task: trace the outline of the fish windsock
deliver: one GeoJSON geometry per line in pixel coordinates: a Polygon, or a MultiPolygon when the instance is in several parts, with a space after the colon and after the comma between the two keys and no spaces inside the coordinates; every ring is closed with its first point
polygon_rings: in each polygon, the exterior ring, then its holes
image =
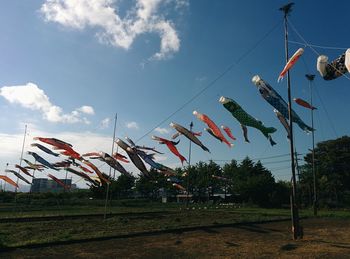
{"type": "Polygon", "coordinates": [[[44,146],[37,143],[33,143],[32,145],[31,143],[31,146],[36,147],[48,154],[52,155],[57,157],[58,156],[60,155],[52,151],[48,148],[47,148],[44,146]]]}
{"type": "Polygon", "coordinates": [[[275,143],[272,139],[270,135],[276,131],[277,130],[273,127],[267,127],[260,121],[256,119],[249,114],[236,102],[232,99],[227,97],[221,96],[223,97],[220,97],[219,101],[231,114],[242,126],[246,126],[253,127],[257,129],[270,141],[271,145],[274,145],[275,143]]]}
{"type": "Polygon", "coordinates": [[[232,140],[236,140],[236,138],[234,137],[230,128],[226,126],[222,125],[221,124],[221,129],[223,129],[230,139],[231,138],[232,140]]]}
{"type": "Polygon", "coordinates": [[[49,177],[53,180],[58,184],[64,188],[65,189],[69,189],[70,187],[71,186],[67,185],[62,181],[51,174],[48,174],[48,178],[49,177]]]}
{"type": "Polygon", "coordinates": [[[17,176],[18,179],[20,179],[30,185],[31,183],[21,175],[15,171],[14,170],[7,169],[4,171],[8,173],[12,173],[16,176],[17,176]]]}
{"type": "Polygon", "coordinates": [[[303,54],[304,50],[303,48],[299,48],[288,61],[287,63],[280,74],[278,78],[278,82],[283,78],[288,71],[290,69],[291,69],[300,57],[303,54]]]}
{"type": "Polygon", "coordinates": [[[243,135],[245,142],[250,143],[250,142],[248,138],[248,130],[246,126],[241,124],[241,126],[240,124],[243,134],[243,135]]]}
{"type": "Polygon", "coordinates": [[[45,166],[51,169],[58,171],[59,169],[55,167],[50,163],[40,156],[34,152],[28,151],[27,153],[30,155],[32,155],[36,161],[45,166]]]}
{"type": "Polygon", "coordinates": [[[180,153],[176,147],[176,146],[179,142],[179,141],[177,142],[171,141],[164,138],[159,137],[155,136],[152,136],[152,139],[158,141],[162,144],[165,144],[172,153],[179,158],[182,164],[183,164],[184,161],[187,161],[185,157],[182,155],[180,153]]]}
{"type": "Polygon", "coordinates": [[[210,131],[209,133],[214,135],[215,136],[230,147],[233,147],[233,143],[232,145],[225,137],[222,133],[220,129],[207,115],[199,113],[200,112],[194,111],[193,110],[193,115],[194,115],[200,120],[205,123],[209,127],[210,131]]]}
{"type": "Polygon", "coordinates": [[[317,69],[324,80],[332,80],[337,78],[349,72],[350,72],[350,49],[347,49],[346,52],[345,52],[336,59],[330,63],[328,63],[328,57],[324,55],[320,55],[317,60],[317,69]]]}
{"type": "Polygon", "coordinates": [[[212,136],[221,142],[222,142],[222,140],[214,134],[212,130],[209,128],[205,128],[204,130],[206,131],[212,136]]]}
{"type": "Polygon", "coordinates": [[[199,146],[205,151],[209,152],[210,153],[209,149],[205,146],[203,144],[191,131],[180,125],[172,122],[170,123],[170,127],[174,128],[174,129],[194,143],[199,146]]]}
{"type": "Polygon", "coordinates": [[[182,185],[175,183],[171,184],[176,188],[183,191],[187,191],[186,190],[182,185]]]}
{"type": "MultiPolygon", "coordinates": [[[[273,107],[277,110],[287,119],[289,118],[288,105],[286,101],[280,96],[276,90],[272,88],[270,84],[269,84],[258,76],[259,75],[257,75],[252,78],[252,81],[256,87],[257,87],[259,92],[263,99],[264,99],[273,107]]],[[[314,130],[304,122],[302,120],[294,110],[292,108],[292,118],[294,123],[298,124],[299,127],[303,130],[308,133],[314,130]]]]}
{"type": "Polygon", "coordinates": [[[0,179],[1,179],[17,188],[19,188],[19,187],[16,182],[13,181],[13,180],[8,177],[4,175],[0,175],[0,179]]]}
{"type": "Polygon", "coordinates": [[[300,98],[294,98],[293,101],[299,105],[312,110],[318,109],[317,108],[313,106],[306,101],[300,98]]]}
{"type": "Polygon", "coordinates": [[[136,151],[132,149],[129,145],[122,140],[118,138],[115,142],[116,142],[118,146],[122,148],[128,155],[131,161],[141,172],[144,176],[149,177],[150,177],[150,174],[147,169],[145,165],[139,156],[136,152],[136,151]]]}
{"type": "Polygon", "coordinates": [[[274,112],[276,116],[279,120],[287,132],[287,138],[290,139],[290,128],[288,123],[284,116],[277,110],[275,109],[274,108],[274,112]]]}
{"type": "Polygon", "coordinates": [[[14,166],[19,169],[25,174],[33,178],[33,176],[29,173],[27,169],[17,164],[14,166]]]}

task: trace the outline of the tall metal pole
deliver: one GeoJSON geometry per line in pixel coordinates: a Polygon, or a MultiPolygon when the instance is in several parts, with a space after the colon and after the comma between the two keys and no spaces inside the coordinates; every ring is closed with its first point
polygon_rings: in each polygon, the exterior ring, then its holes
{"type": "MultiPolygon", "coordinates": [[[[317,194],[316,173],[315,166],[315,155],[314,148],[315,150],[314,143],[314,130],[312,132],[312,163],[313,183],[314,194],[313,201],[313,206],[314,216],[317,216],[318,205],[317,194]]],[[[312,81],[314,80],[315,76],[316,75],[309,74],[305,74],[306,78],[309,80],[310,96],[310,103],[312,107],[313,105],[313,96],[312,81]]],[[[313,129],[314,129],[314,124],[313,109],[311,109],[311,125],[313,129]]]]}
{"type": "MultiPolygon", "coordinates": [[[[292,225],[293,239],[297,239],[300,235],[299,217],[298,212],[298,208],[296,204],[296,184],[295,167],[294,150],[293,127],[292,107],[291,96],[291,86],[290,73],[288,70],[287,74],[288,104],[289,123],[290,129],[290,142],[289,140],[290,146],[291,165],[292,175],[292,184],[291,203],[292,225]]],[[[288,20],[288,15],[291,11],[291,8],[294,3],[290,3],[280,8],[280,10],[284,12],[284,19],[285,41],[285,46],[286,64],[289,60],[288,45],[288,26],[287,28],[288,20]]]]}
{"type": "MultiPolygon", "coordinates": [[[[9,163],[6,163],[5,176],[7,176],[7,171],[6,171],[8,167],[9,163]]],[[[6,181],[4,181],[4,193],[6,190],[6,181]]]]}
{"type": "MultiPolygon", "coordinates": [[[[189,192],[190,178],[191,156],[191,143],[193,142],[189,141],[189,151],[188,164],[187,181],[187,194],[186,205],[187,209],[189,205],[189,192]]],[[[190,127],[190,131],[192,134],[193,123],[191,120],[190,127]]]]}
{"type": "MultiPolygon", "coordinates": [[[[117,112],[115,115],[115,121],[114,125],[113,138],[111,152],[112,157],[113,155],[114,150],[115,136],[116,131],[117,117],[117,112]]],[[[105,204],[104,219],[106,219],[107,209],[108,197],[109,193],[110,185],[111,184],[107,183],[107,188],[106,193],[105,204]]],[[[111,180],[111,169],[113,168],[109,167],[109,177],[111,180]]]]}
{"type": "MultiPolygon", "coordinates": [[[[23,155],[25,143],[27,131],[27,125],[25,125],[24,137],[23,139],[21,153],[19,165],[21,166],[22,165],[23,155]]],[[[19,181],[19,178],[17,176],[17,182],[16,182],[18,186],[19,181]]],[[[17,192],[18,187],[16,187],[15,192],[16,194],[17,192]]],[[[20,169],[18,169],[18,174],[20,173],[20,169]]]]}

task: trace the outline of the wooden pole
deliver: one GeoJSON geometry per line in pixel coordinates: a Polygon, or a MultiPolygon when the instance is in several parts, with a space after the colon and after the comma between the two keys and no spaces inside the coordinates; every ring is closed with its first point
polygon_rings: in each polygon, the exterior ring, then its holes
{"type": "MultiPolygon", "coordinates": [[[[296,204],[296,196],[297,198],[296,184],[295,165],[294,152],[293,126],[292,106],[291,97],[291,85],[290,72],[288,69],[287,76],[287,80],[288,102],[288,113],[289,117],[290,135],[290,142],[289,140],[290,146],[291,165],[292,177],[292,184],[291,203],[292,225],[293,239],[296,240],[301,235],[300,231],[299,220],[298,208],[296,204]]],[[[280,8],[280,10],[284,12],[284,24],[285,44],[285,48],[286,64],[289,60],[288,45],[288,15],[290,14],[293,3],[290,3],[280,8]]]]}

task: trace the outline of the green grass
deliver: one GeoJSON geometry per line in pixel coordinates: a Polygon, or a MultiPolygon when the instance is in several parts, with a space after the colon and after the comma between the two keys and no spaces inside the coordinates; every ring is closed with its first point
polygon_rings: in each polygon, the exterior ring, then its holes
{"type": "MultiPolygon", "coordinates": [[[[210,205],[193,205],[187,210],[184,204],[168,203],[170,204],[163,204],[155,202],[139,203],[134,203],[116,203],[107,211],[115,213],[129,213],[124,215],[113,216],[105,220],[101,217],[69,219],[63,219],[52,221],[5,223],[0,223],[0,246],[13,247],[31,244],[38,244],[59,241],[66,241],[119,235],[150,231],[174,229],[199,226],[214,226],[220,224],[229,224],[241,222],[261,221],[286,218],[290,218],[290,210],[286,209],[268,209],[210,205]],[[157,212],[157,213],[145,215],[143,212],[157,212]]],[[[89,214],[98,214],[104,212],[104,206],[73,206],[69,205],[61,206],[39,206],[34,208],[27,206],[17,206],[15,212],[13,204],[2,204],[0,207],[0,218],[19,217],[70,215],[89,214]]],[[[343,219],[350,219],[350,211],[341,210],[333,211],[320,210],[319,217],[329,217],[343,219]]],[[[313,216],[313,210],[302,210],[299,216],[313,216]]]]}

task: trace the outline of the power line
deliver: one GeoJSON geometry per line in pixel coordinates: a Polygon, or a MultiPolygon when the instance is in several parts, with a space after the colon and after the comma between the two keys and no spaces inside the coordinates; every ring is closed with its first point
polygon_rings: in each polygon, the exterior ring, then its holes
{"type": "MultiPolygon", "coordinates": [[[[270,159],[283,157],[291,155],[288,153],[289,154],[275,155],[277,156],[261,157],[251,158],[247,157],[251,160],[259,160],[270,159]]],[[[240,162],[245,160],[246,159],[241,159],[237,160],[233,159],[211,159],[209,160],[216,161],[223,161],[221,162],[236,160],[234,161],[240,162]]],[[[307,153],[300,154],[299,152],[298,155],[304,155],[307,153]]]]}
{"type": "Polygon", "coordinates": [[[164,119],[157,124],[152,129],[145,133],[145,134],[135,141],[136,143],[148,135],[156,128],[160,126],[167,121],[176,114],[201,95],[223,77],[236,66],[246,57],[254,50],[280,25],[280,22],[278,22],[261,38],[249,49],[240,56],[236,61],[232,63],[222,72],[215,78],[205,87],[187,101],[164,119]]]}

